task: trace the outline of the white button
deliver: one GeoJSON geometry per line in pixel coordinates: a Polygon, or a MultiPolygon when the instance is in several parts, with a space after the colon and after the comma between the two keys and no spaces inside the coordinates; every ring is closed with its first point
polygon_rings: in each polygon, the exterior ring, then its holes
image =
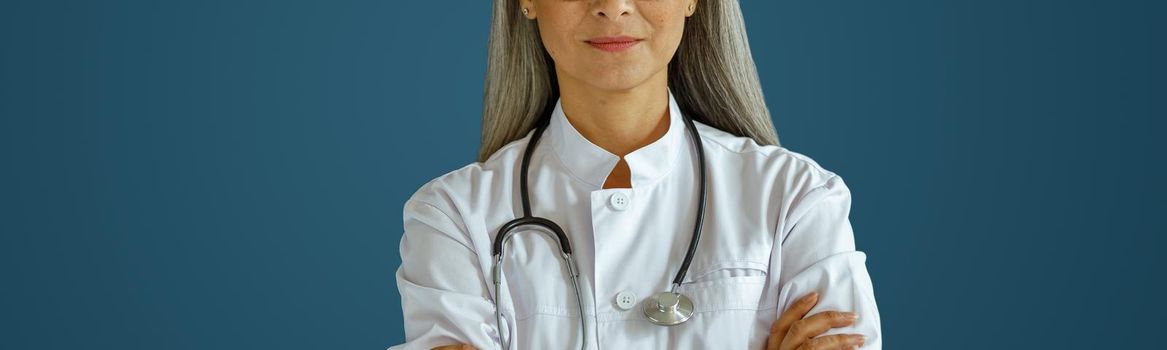
{"type": "Polygon", "coordinates": [[[621,291],[616,296],[616,304],[619,309],[624,310],[628,310],[632,308],[636,305],[637,301],[636,294],[630,291],[621,291]]]}
{"type": "Polygon", "coordinates": [[[614,194],[610,197],[610,204],[612,208],[618,211],[622,211],[628,208],[630,202],[630,198],[624,193],[619,192],[614,194]]]}

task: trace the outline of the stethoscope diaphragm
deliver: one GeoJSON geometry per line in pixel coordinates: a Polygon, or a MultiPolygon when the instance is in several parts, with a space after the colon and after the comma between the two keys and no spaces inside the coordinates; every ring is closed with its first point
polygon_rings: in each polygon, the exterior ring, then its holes
{"type": "Polygon", "coordinates": [[[668,291],[655,294],[644,303],[643,311],[648,320],[656,325],[667,326],[671,326],[683,323],[689,319],[694,313],[694,306],[692,301],[686,296],[682,294],[668,291]]]}

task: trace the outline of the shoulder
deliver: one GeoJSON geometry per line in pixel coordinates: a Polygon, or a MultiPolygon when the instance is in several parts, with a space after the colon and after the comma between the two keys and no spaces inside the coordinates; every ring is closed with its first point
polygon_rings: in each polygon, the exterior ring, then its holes
{"type": "Polygon", "coordinates": [[[744,185],[733,186],[733,190],[740,191],[736,199],[755,198],[759,206],[776,208],[767,212],[777,214],[779,232],[785,232],[787,223],[796,222],[816,208],[821,212],[840,213],[845,216],[850,210],[851,193],[841,176],[807,155],[776,145],[760,145],[751,138],[739,136],[702,124],[698,125],[708,159],[714,160],[707,166],[711,173],[741,180],[744,185]]]}
{"type": "Polygon", "coordinates": [[[757,174],[761,180],[772,180],[786,192],[794,192],[801,193],[828,186],[832,182],[841,182],[839,175],[821,165],[817,161],[806,155],[778,145],[760,145],[752,138],[735,135],[702,123],[696,122],[706,153],[713,159],[717,159],[723,163],[716,166],[727,167],[745,174],[757,174]]]}
{"type": "Polygon", "coordinates": [[[460,222],[473,215],[472,208],[482,208],[504,192],[508,193],[513,176],[517,171],[519,161],[532,132],[529,132],[526,136],[506,144],[484,161],[470,163],[437,176],[418,187],[405,203],[404,212],[407,218],[420,207],[431,207],[441,212],[452,220],[460,222]]]}

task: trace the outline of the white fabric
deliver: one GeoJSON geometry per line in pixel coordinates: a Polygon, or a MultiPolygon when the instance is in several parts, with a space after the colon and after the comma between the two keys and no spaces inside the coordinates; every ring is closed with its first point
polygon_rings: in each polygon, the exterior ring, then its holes
{"type": "MultiPolygon", "coordinates": [[[[881,349],[880,321],[864,252],[856,251],[849,213],[852,197],[842,178],[803,155],[778,146],[759,146],[751,139],[739,137],[697,122],[707,158],[709,192],[703,234],[682,291],[694,301],[696,313],[687,323],[667,328],[649,323],[639,309],[645,298],[669,288],[691,238],[695,217],[698,178],[696,153],[675,100],[669,92],[669,129],[662,138],[627,155],[633,188],[600,188],[619,158],[588,141],[570,123],[557,102],[549,127],[533,155],[530,173],[532,213],[555,221],[566,231],[578,260],[588,327],[588,349],[763,349],[771,323],[798,297],[819,290],[820,301],[810,314],[828,310],[856,311],[859,317],[855,325],[832,329],[825,334],[858,333],[868,336],[864,349],[881,349]],[[615,296],[626,290],[640,298],[636,307],[626,311],[617,307],[615,296]],[[620,211],[610,198],[617,194],[627,195],[628,203],[620,211]]],[[[501,148],[485,162],[471,164],[428,181],[404,205],[404,233],[400,247],[402,262],[396,276],[403,303],[406,342],[390,349],[428,349],[466,342],[480,349],[500,348],[494,315],[495,293],[491,278],[491,244],[500,226],[522,214],[518,175],[522,153],[533,132],[501,148]]],[[[500,302],[513,349],[578,349],[581,339],[574,291],[553,241],[535,232],[520,232],[508,243],[500,302]]]]}

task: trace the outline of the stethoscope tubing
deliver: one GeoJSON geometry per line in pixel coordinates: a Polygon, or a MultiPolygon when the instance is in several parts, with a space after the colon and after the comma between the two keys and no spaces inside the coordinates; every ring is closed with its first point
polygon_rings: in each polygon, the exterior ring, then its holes
{"type": "MultiPolygon", "coordinates": [[[[537,125],[534,135],[525,149],[520,168],[520,192],[523,216],[510,221],[500,227],[492,246],[493,265],[492,276],[497,301],[500,297],[501,290],[503,261],[502,255],[505,244],[513,237],[512,232],[519,227],[531,225],[544,228],[546,231],[534,230],[549,236],[559,246],[564,264],[575,288],[581,326],[581,336],[586,337],[588,328],[584,315],[584,304],[578,280],[579,272],[567,235],[556,223],[545,218],[532,216],[531,211],[528,184],[528,176],[530,161],[537,145],[549,123],[546,119],[537,125]]],[[[699,170],[699,196],[697,213],[692,236],[683,261],[672,282],[671,292],[675,293],[683,281],[695,254],[700,238],[704,217],[707,192],[705,158],[700,136],[693,121],[686,115],[681,118],[693,138],[698,156],[699,170]]],[[[496,301],[495,314],[499,337],[504,349],[508,349],[510,341],[503,334],[502,326],[503,322],[501,307],[496,301]]],[[[586,338],[581,343],[581,349],[586,349],[586,338]]]]}

